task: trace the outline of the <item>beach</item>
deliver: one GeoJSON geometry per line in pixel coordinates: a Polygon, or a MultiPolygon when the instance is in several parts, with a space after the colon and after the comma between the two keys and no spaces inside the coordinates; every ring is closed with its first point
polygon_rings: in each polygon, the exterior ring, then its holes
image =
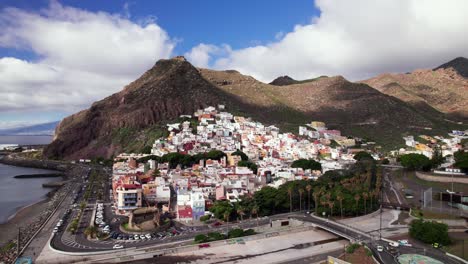
{"type": "Polygon", "coordinates": [[[0,245],[3,245],[9,241],[16,238],[18,234],[18,227],[21,227],[22,230],[26,230],[36,221],[38,216],[43,212],[46,211],[49,200],[47,197],[46,199],[25,207],[16,212],[16,214],[10,217],[10,218],[6,223],[0,224],[0,245]]]}

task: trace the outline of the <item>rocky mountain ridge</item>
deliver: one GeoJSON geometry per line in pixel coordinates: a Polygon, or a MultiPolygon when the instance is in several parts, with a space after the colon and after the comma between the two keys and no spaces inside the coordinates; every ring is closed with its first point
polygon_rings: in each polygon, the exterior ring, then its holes
{"type": "Polygon", "coordinates": [[[329,127],[339,129],[346,135],[363,137],[386,146],[395,146],[402,142],[401,135],[408,133],[419,133],[432,127],[435,133],[440,132],[439,127],[450,129],[450,125],[444,121],[445,116],[423,102],[423,107],[417,108],[391,96],[382,93],[363,83],[353,83],[340,76],[319,78],[314,80],[280,87],[260,82],[250,76],[244,75],[236,71],[218,71],[195,68],[181,56],[173,59],[159,61],[139,78],[125,87],[123,90],[95,103],[88,109],[65,118],[57,127],[54,141],[45,149],[44,154],[48,157],[73,159],[87,157],[109,157],[123,151],[140,151],[143,146],[151,146],[155,139],[163,135],[166,128],[165,123],[173,120],[184,114],[191,114],[198,109],[211,105],[225,104],[228,112],[253,118],[266,124],[275,124],[285,131],[297,132],[298,126],[314,120],[325,121],[329,127]]]}

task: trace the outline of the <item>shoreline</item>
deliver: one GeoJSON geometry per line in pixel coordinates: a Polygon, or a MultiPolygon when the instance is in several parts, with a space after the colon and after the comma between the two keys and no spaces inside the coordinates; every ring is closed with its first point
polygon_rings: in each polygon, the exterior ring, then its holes
{"type": "Polygon", "coordinates": [[[22,232],[39,217],[42,212],[46,210],[51,197],[45,197],[39,201],[22,207],[13,214],[8,219],[5,223],[0,224],[0,232],[2,235],[0,239],[0,245],[4,245],[10,241],[17,238],[18,231],[18,227],[21,227],[22,232]]]}
{"type": "Polygon", "coordinates": [[[23,206],[18,207],[16,208],[14,213],[8,217],[6,222],[2,223],[0,223],[0,225],[11,224],[10,221],[14,220],[15,217],[20,214],[24,211],[33,206],[37,204],[39,204],[43,202],[47,202],[50,200],[50,196],[49,198],[47,193],[46,196],[36,202],[23,206]]]}

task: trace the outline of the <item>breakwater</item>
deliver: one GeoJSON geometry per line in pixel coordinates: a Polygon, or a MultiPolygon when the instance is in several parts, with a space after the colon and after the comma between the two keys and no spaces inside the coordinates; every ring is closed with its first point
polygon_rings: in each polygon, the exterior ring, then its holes
{"type": "Polygon", "coordinates": [[[23,158],[18,156],[14,154],[11,154],[7,156],[0,156],[0,163],[21,167],[26,167],[44,169],[61,171],[65,171],[69,170],[72,165],[75,165],[65,161],[48,160],[30,159],[23,158]]]}
{"type": "Polygon", "coordinates": [[[58,177],[62,177],[65,175],[62,173],[46,173],[42,174],[31,174],[17,175],[13,177],[16,178],[21,179],[36,178],[41,178],[58,177]]]}

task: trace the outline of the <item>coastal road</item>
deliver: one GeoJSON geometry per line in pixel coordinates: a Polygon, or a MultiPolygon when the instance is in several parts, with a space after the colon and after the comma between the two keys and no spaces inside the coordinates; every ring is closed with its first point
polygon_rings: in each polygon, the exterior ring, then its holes
{"type": "MultiPolygon", "coordinates": [[[[22,255],[24,257],[31,257],[34,261],[44,246],[47,246],[48,242],[53,230],[57,223],[62,217],[68,209],[71,202],[73,198],[73,195],[65,195],[65,197],[59,205],[56,210],[41,230],[32,241],[25,250],[22,255]]],[[[75,178],[63,187],[66,193],[69,193],[79,188],[80,184],[75,178]]]]}

